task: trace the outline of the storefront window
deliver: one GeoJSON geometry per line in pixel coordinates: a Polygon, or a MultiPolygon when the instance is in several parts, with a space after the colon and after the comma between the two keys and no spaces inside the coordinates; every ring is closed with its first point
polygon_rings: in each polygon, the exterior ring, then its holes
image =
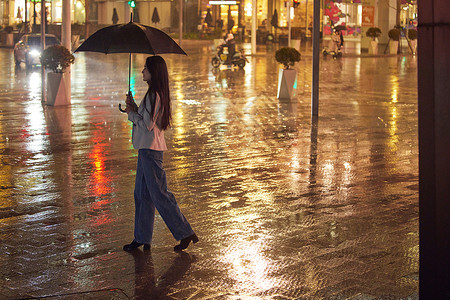
{"type": "MultiPolygon", "coordinates": [[[[267,22],[267,0],[263,0],[261,1],[257,1],[257,27],[261,26],[265,26],[267,22]]],[[[252,8],[252,0],[247,0],[244,2],[243,0],[244,10],[244,24],[242,25],[245,25],[247,29],[251,29],[253,11],[252,8]]]]}
{"type": "MultiPolygon", "coordinates": [[[[12,19],[14,24],[18,24],[27,20],[32,24],[36,23],[37,24],[41,23],[41,0],[27,0],[27,16],[25,16],[25,0],[15,0],[14,3],[14,8],[15,16],[10,16],[10,20],[12,19]],[[36,17],[34,14],[36,11],[36,17]]],[[[48,24],[57,24],[62,22],[62,0],[50,1],[46,0],[45,6],[47,11],[47,20],[48,24]]],[[[72,13],[71,17],[72,19],[72,23],[85,23],[85,10],[84,1],[76,0],[75,1],[71,1],[72,5],[72,13]]],[[[3,2],[1,2],[2,6],[0,8],[3,7],[3,2]]]]}
{"type": "Polygon", "coordinates": [[[342,31],[343,35],[359,37],[361,33],[362,7],[360,1],[354,0],[350,1],[336,0],[326,0],[325,6],[324,21],[324,34],[329,36],[332,32],[332,28],[339,26],[344,29],[342,31]]]}
{"type": "Polygon", "coordinates": [[[85,23],[85,8],[84,1],[75,0],[74,2],[73,19],[73,23],[77,23],[80,24],[85,23]]]}
{"type": "Polygon", "coordinates": [[[400,16],[400,24],[403,28],[412,29],[416,29],[418,20],[417,17],[417,1],[408,1],[404,0],[402,2],[400,16]]]}

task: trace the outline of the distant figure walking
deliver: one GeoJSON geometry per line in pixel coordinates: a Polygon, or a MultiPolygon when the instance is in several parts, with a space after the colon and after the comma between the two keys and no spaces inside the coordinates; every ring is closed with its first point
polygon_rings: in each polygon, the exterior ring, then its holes
{"type": "Polygon", "coordinates": [[[128,120],[133,123],[132,140],[134,148],[138,150],[138,158],[134,193],[135,209],[134,240],[122,248],[126,251],[131,251],[143,245],[145,250],[149,250],[152,237],[156,208],[169,229],[176,240],[181,240],[180,244],[174,247],[174,251],[180,251],[187,248],[191,241],[195,243],[199,240],[181,211],[173,194],[168,190],[165,171],[163,167],[163,151],[167,150],[164,132],[170,125],[171,117],[171,108],[167,67],[163,58],[159,56],[152,56],[147,58],[142,72],[144,81],[149,85],[146,95],[138,107],[131,94],[127,95],[126,101],[127,105],[128,120]]]}

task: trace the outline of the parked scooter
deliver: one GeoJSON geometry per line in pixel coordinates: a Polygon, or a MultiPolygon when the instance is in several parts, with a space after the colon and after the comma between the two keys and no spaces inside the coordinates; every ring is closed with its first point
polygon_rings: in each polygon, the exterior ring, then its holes
{"type": "MultiPolygon", "coordinates": [[[[244,49],[240,49],[239,51],[236,51],[231,60],[231,64],[234,66],[238,66],[240,68],[244,68],[245,65],[248,61],[246,57],[245,56],[244,49]]],[[[219,46],[215,55],[211,60],[211,63],[214,68],[218,68],[221,64],[225,64],[225,63],[227,59],[227,54],[221,53],[221,46],[219,46]]]]}
{"type": "Polygon", "coordinates": [[[341,46],[342,46],[342,42],[338,32],[336,30],[331,37],[331,39],[327,47],[326,45],[322,51],[322,52],[324,56],[331,55],[332,55],[334,59],[342,57],[341,46]]]}

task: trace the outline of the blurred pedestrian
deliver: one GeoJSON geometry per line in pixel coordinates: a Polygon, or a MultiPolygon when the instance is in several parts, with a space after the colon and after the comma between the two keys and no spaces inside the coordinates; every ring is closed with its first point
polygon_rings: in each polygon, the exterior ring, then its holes
{"type": "Polygon", "coordinates": [[[167,67],[163,58],[159,56],[152,56],[147,58],[142,72],[144,81],[148,83],[148,91],[138,107],[130,92],[126,98],[128,118],[133,124],[132,139],[134,148],[138,150],[138,158],[134,193],[135,209],[134,240],[122,248],[126,251],[130,251],[144,245],[144,250],[149,250],[152,237],[156,208],[169,229],[176,240],[181,241],[179,245],[173,247],[176,252],[187,248],[191,241],[195,243],[199,240],[181,211],[173,194],[168,190],[165,171],[163,167],[163,151],[167,150],[165,141],[164,132],[170,125],[171,117],[171,108],[167,67]]]}
{"type": "Polygon", "coordinates": [[[340,48],[342,48],[344,44],[344,39],[343,34],[341,29],[338,33],[339,33],[340,41],[340,48]]]}

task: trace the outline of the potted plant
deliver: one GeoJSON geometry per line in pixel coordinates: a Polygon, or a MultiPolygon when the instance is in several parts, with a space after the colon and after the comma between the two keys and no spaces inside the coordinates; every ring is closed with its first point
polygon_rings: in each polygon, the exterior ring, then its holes
{"type": "Polygon", "coordinates": [[[296,62],[300,61],[301,55],[299,51],[294,48],[288,47],[284,47],[276,51],[275,56],[276,60],[281,64],[283,64],[284,68],[279,70],[278,89],[277,97],[280,99],[291,99],[296,95],[297,75],[297,71],[292,68],[296,62]]]}
{"type": "Polygon", "coordinates": [[[413,29],[409,29],[411,30],[408,30],[408,38],[410,42],[410,47],[413,55],[415,55],[417,46],[417,31],[413,29]]]}
{"type": "Polygon", "coordinates": [[[52,71],[47,74],[47,105],[66,105],[69,101],[69,97],[68,93],[70,92],[66,86],[64,78],[66,69],[72,64],[73,64],[75,59],[68,49],[60,45],[55,45],[49,47],[43,51],[40,59],[42,66],[46,69],[52,71]]]}
{"type": "Polygon", "coordinates": [[[398,52],[398,46],[400,38],[400,30],[396,28],[394,28],[388,31],[388,35],[390,39],[390,44],[389,46],[390,50],[390,54],[397,54],[398,52]]]}
{"type": "Polygon", "coordinates": [[[378,52],[378,38],[381,34],[382,33],[380,29],[377,27],[370,27],[366,32],[366,36],[372,38],[371,43],[371,54],[375,54],[375,56],[378,52]]]}

